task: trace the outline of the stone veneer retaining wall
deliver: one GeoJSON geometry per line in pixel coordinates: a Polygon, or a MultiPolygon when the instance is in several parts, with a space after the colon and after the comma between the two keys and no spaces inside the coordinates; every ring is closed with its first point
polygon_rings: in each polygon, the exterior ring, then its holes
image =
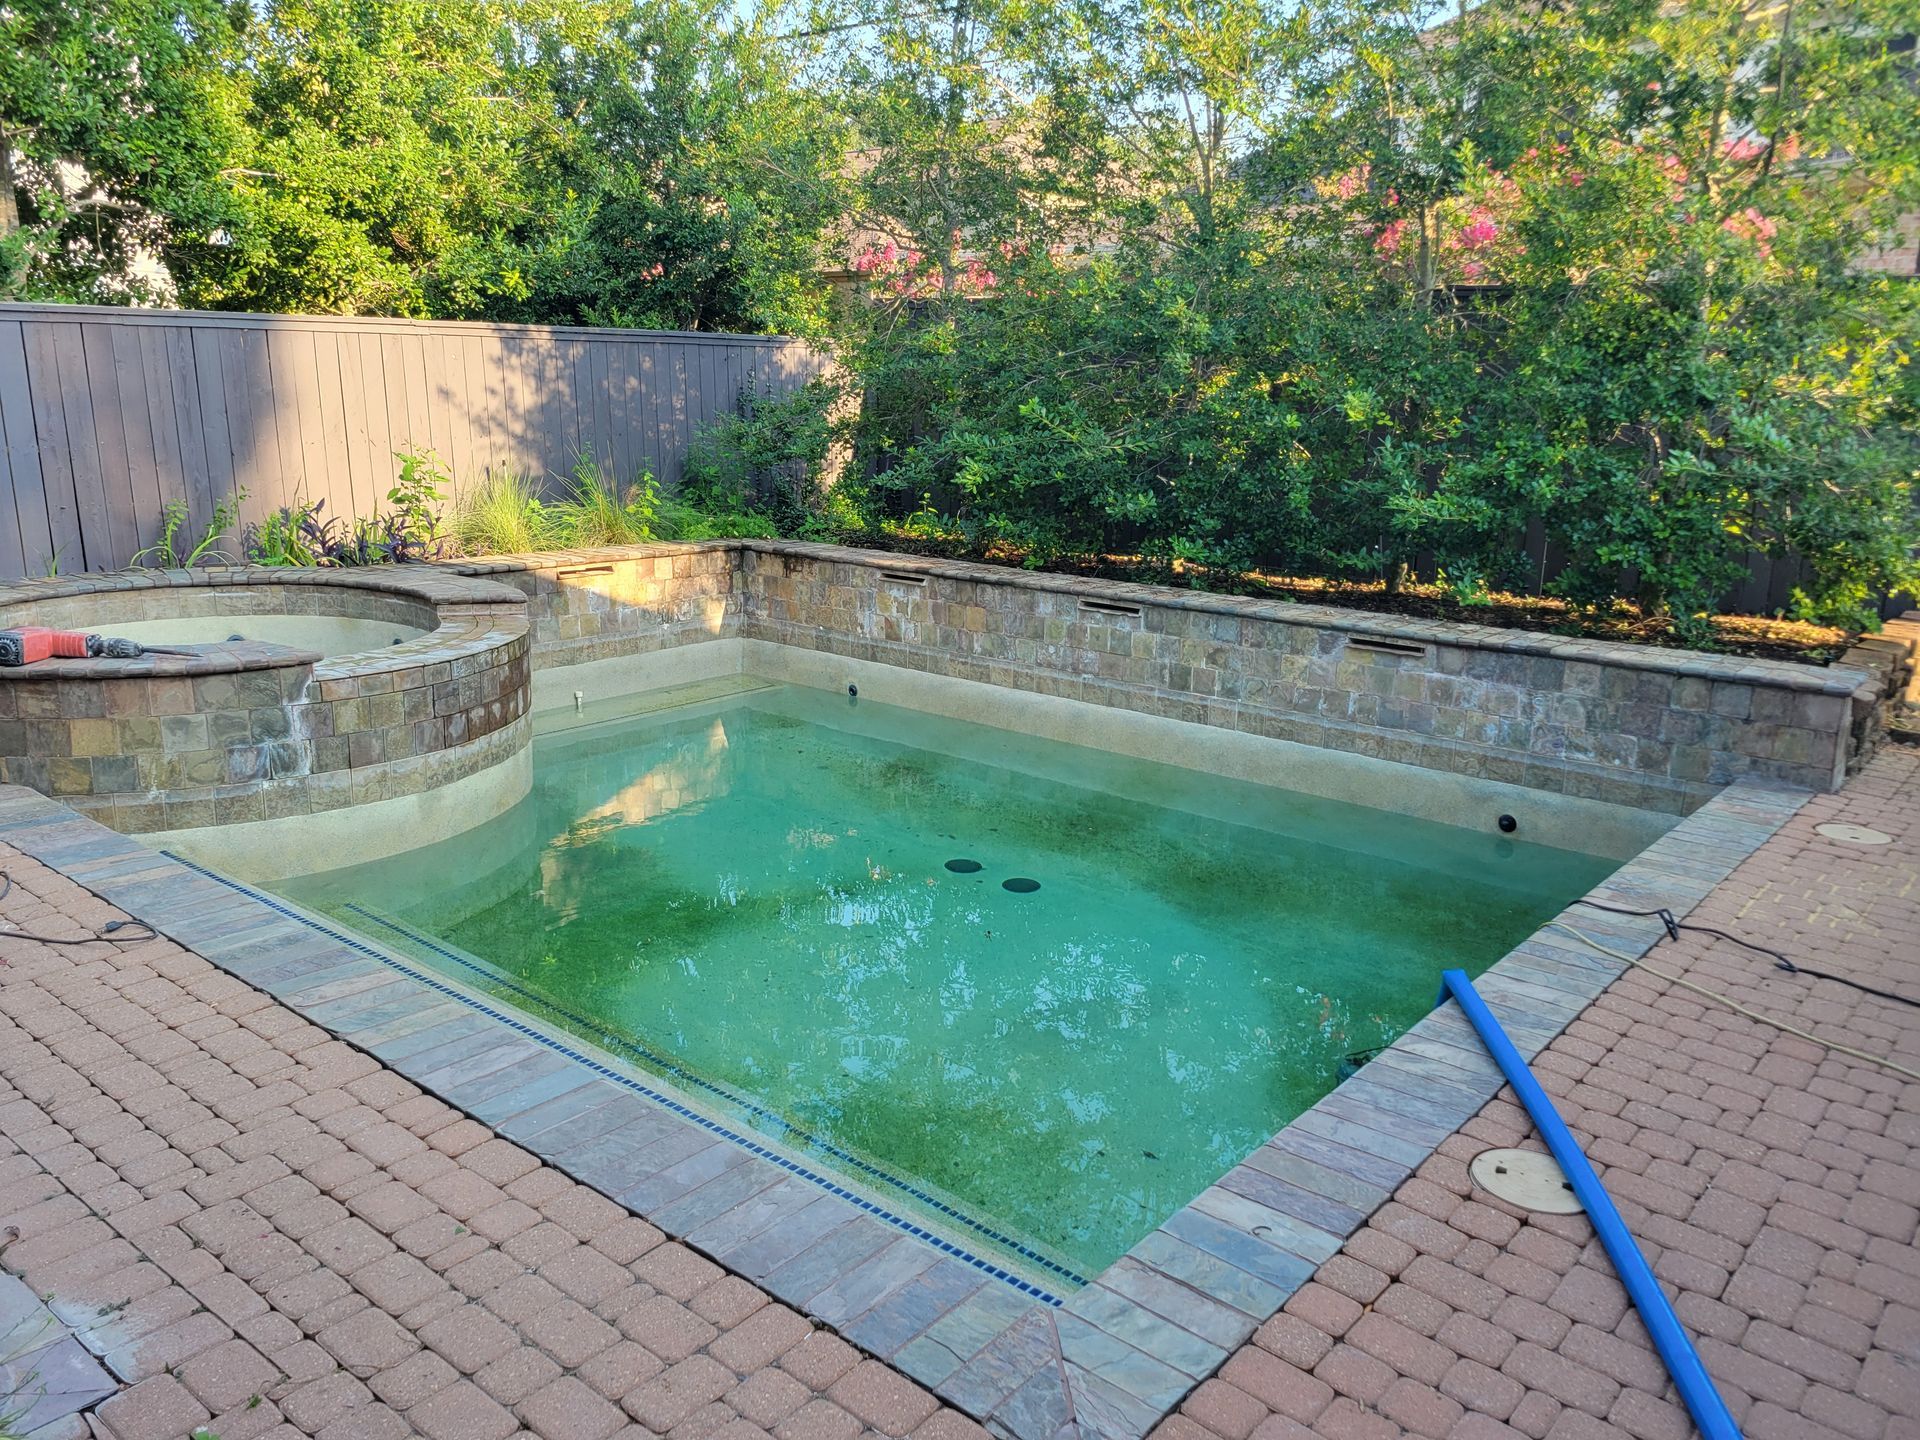
{"type": "Polygon", "coordinates": [[[197,646],[193,655],[148,655],[135,660],[51,661],[0,673],[0,778],[50,794],[120,830],[139,833],[303,815],[432,789],[488,768],[526,745],[530,663],[525,598],[514,590],[437,567],[412,567],[351,572],[225,567],[205,570],[86,575],[0,587],[0,625],[41,624],[110,631],[113,623],[210,612],[216,587],[219,612],[323,614],[394,622],[430,631],[400,645],[329,658],[259,641],[197,646]]]}
{"type": "Polygon", "coordinates": [[[454,562],[461,574],[486,577],[514,588],[526,596],[536,667],[541,669],[614,659],[707,641],[740,637],[744,607],[737,592],[737,542],[714,541],[689,544],[647,545],[529,555],[485,557],[454,562]]]}
{"type": "Polygon", "coordinates": [[[528,595],[536,668],[576,665],[738,636],[1112,706],[1564,794],[1683,814],[1736,778],[1769,779],[1829,791],[1876,735],[1883,679],[1851,664],[1825,668],[1414,619],[795,542],[749,540],[627,547],[457,562],[460,571],[506,582],[528,595]]]}
{"type": "Polygon", "coordinates": [[[0,778],[58,796],[123,831],[146,832],[296,815],[429,790],[499,763],[526,744],[530,671],[631,657],[714,640],[756,639],[1669,813],[1687,813],[1731,779],[1760,778],[1831,790],[1875,737],[1888,676],[1847,665],[1823,669],[814,545],[753,540],[634,546],[352,572],[237,568],[81,576],[0,587],[0,622],[95,626],[182,613],[182,591],[257,587],[262,611],[340,614],[435,628],[407,644],[329,659],[260,643],[202,647],[202,655],[123,662],[52,662],[0,675],[0,778]]]}
{"type": "Polygon", "coordinates": [[[1759,777],[1827,791],[1843,780],[1853,738],[1855,705],[1874,706],[1880,687],[1863,670],[1824,668],[1570,638],[822,546],[739,541],[743,633],[753,638],[1102,704],[1586,798],[1685,814],[1733,779],[1759,777]]]}

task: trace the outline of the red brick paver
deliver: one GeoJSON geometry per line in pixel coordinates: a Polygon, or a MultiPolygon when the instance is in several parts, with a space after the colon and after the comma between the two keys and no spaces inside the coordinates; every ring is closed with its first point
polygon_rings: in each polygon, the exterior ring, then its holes
{"type": "MultiPolygon", "coordinates": [[[[224,1439],[381,1440],[415,1434],[446,1440],[602,1440],[662,1433],[680,1439],[875,1435],[981,1440],[983,1431],[892,1371],[848,1374],[859,1355],[785,1307],[201,959],[166,940],[56,947],[0,935],[0,1229],[20,1232],[0,1255],[131,1384],[92,1417],[108,1440],[177,1440],[202,1428],[224,1439]]],[[[0,866],[13,879],[0,918],[13,929],[73,935],[123,917],[84,888],[3,845],[0,866]]]]}
{"type": "MultiPolygon", "coordinates": [[[[1741,1017],[1643,972],[1615,982],[1536,1062],[1536,1071],[1593,1160],[1750,1440],[1915,1440],[1920,1431],[1920,1085],[1741,1017]]],[[[1473,1188],[1466,1163],[1488,1146],[1540,1145],[1509,1089],[1448,1141],[1299,1293],[1156,1431],[1156,1440],[1290,1440],[1294,1437],[1449,1437],[1470,1440],[1683,1440],[1695,1433],[1585,1217],[1528,1216],[1473,1188]]],[[[1689,917],[1781,950],[1805,964],[1920,998],[1920,750],[1883,751],[1841,795],[1817,797],[1689,917]],[[1815,826],[1840,819],[1893,835],[1892,847],[1852,847],[1818,836],[1815,826]]],[[[1920,1069],[1920,1014],[1830,982],[1777,973],[1765,958],[1692,932],[1648,958],[1660,967],[1811,1031],[1920,1069]]]]}
{"type": "MultiPolygon", "coordinates": [[[[227,1440],[368,1437],[733,1440],[981,1440],[981,1429],[900,1375],[189,952],[163,940],[56,947],[0,935],[0,1228],[20,1231],[0,1255],[132,1383],[93,1416],[108,1440],[170,1440],[203,1428],[227,1440]]],[[[1764,1027],[1637,971],[1615,984],[1542,1055],[1536,1068],[1595,1161],[1753,1440],[1920,1440],[1920,1086],[1764,1027]]],[[[1431,1436],[1475,1440],[1683,1440],[1690,1428],[1584,1219],[1525,1216],[1470,1187],[1465,1163],[1487,1145],[1535,1144],[1526,1116],[1503,1094],[1464,1127],[1157,1433],[1161,1440],[1431,1436]]],[[[1839,797],[1820,797],[1738,870],[1694,916],[1872,984],[1920,990],[1920,753],[1887,751],[1839,797]],[[1854,849],[1816,836],[1813,826],[1839,818],[1892,833],[1893,847],[1854,849]]],[[[1920,1026],[1910,1011],[1827,982],[1779,974],[1738,948],[1690,935],[1654,962],[1815,1031],[1920,1066],[1920,1026]]],[[[0,920],[19,929],[98,928],[120,914],[71,881],[0,845],[0,867],[14,878],[0,920]]]]}

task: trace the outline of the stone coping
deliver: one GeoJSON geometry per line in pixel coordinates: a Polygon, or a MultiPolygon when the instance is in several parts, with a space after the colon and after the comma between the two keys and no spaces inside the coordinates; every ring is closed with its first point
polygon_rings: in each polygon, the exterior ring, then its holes
{"type": "Polygon", "coordinates": [[[257,586],[369,592],[419,604],[429,632],[401,645],[322,658],[317,652],[263,642],[236,642],[182,647],[192,654],[148,654],[132,659],[51,660],[0,671],[0,679],[23,681],[165,678],[311,665],[317,679],[378,675],[479,653],[494,643],[486,622],[502,610],[525,612],[526,596],[509,586],[439,566],[422,564],[357,568],[230,566],[169,570],[138,570],[23,580],[0,586],[0,627],[27,622],[15,609],[88,596],[257,586]]]}
{"type": "Polygon", "coordinates": [[[198,567],[187,569],[140,569],[21,579],[0,585],[0,607],[31,601],[97,593],[175,587],[211,588],[244,585],[306,585],[370,590],[413,598],[432,604],[454,602],[524,604],[524,595],[466,573],[459,565],[434,562],[347,568],[251,565],[198,567]]]}
{"type": "MultiPolygon", "coordinates": [[[[28,790],[0,789],[0,836],[376,1058],[814,1317],[1016,1440],[1049,1440],[1069,1421],[1091,1436],[1139,1440],[1297,1290],[1436,1147],[1498,1092],[1503,1080],[1454,1006],[1439,1008],[1074,1294],[1055,1294],[706,1115],[660,1083],[636,1078],[505,1006],[470,993],[403,957],[242,884],[144,847],[28,790]]],[[[1744,782],[1728,788],[1590,893],[1605,904],[1687,913],[1806,802],[1806,793],[1744,782]]],[[[1622,971],[1547,926],[1484,972],[1478,986],[1525,1055],[1534,1056],[1622,971]]],[[[1643,954],[1665,933],[1659,923],[1581,909],[1566,918],[1615,948],[1643,954]]]]}
{"type": "Polygon", "coordinates": [[[1403,617],[1355,609],[1218,594],[1174,587],[1051,573],[912,554],[797,541],[743,538],[688,542],[673,542],[477,557],[437,562],[466,576],[560,569],[638,558],[720,550],[779,556],[792,555],[865,568],[1167,607],[1204,613],[1257,618],[1358,634],[1568,660],[1583,660],[1666,674],[1771,685],[1791,691],[1851,696],[1869,677],[1849,665],[1824,667],[1553,635],[1535,631],[1403,617]]]}
{"type": "MultiPolygon", "coordinates": [[[[436,567],[475,577],[497,574],[576,569],[635,560],[701,553],[736,552],[746,543],[732,538],[687,542],[655,542],[575,549],[466,557],[435,562],[436,567]]],[[[877,559],[887,558],[877,552],[855,552],[877,559]]]]}
{"type": "Polygon", "coordinates": [[[1552,635],[1533,631],[1395,616],[1361,610],[1227,595],[1155,585],[1014,569],[974,562],[802,542],[744,539],[724,543],[769,556],[793,555],[887,571],[938,576],[966,581],[1273,621],[1358,634],[1568,660],[1598,661],[1612,666],[1707,679],[1733,680],[1819,694],[1852,695],[1868,677],[1849,667],[1824,667],[1552,635]]]}
{"type": "Polygon", "coordinates": [[[25,666],[0,669],[0,678],[23,683],[34,682],[187,677],[318,665],[322,660],[320,653],[257,640],[183,646],[190,654],[149,653],[131,659],[49,659],[25,666]]]}

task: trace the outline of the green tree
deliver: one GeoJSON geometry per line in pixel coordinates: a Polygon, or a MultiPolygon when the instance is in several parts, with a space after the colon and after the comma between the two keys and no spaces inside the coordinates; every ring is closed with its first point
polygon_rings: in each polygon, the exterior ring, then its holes
{"type": "Polygon", "coordinates": [[[164,303],[172,296],[166,268],[204,246],[231,214],[221,171],[233,136],[227,82],[218,63],[230,50],[237,19],[221,0],[16,0],[0,8],[0,298],[103,303],[164,303]]]}
{"type": "Polygon", "coordinates": [[[236,215],[225,246],[182,278],[202,304],[273,311],[460,316],[483,312],[492,297],[525,292],[518,263],[522,237],[542,219],[532,186],[543,150],[561,142],[541,72],[520,59],[544,37],[586,24],[586,10],[524,0],[272,0],[254,11],[235,79],[242,90],[242,142],[228,170],[236,215]]]}
{"type": "Polygon", "coordinates": [[[682,0],[640,0],[611,13],[590,40],[542,57],[569,140],[544,179],[556,194],[553,225],[531,245],[525,291],[488,307],[499,318],[667,328],[821,333],[827,321],[826,288],[818,281],[823,233],[843,213],[845,126],[822,102],[793,83],[792,56],[759,20],[733,21],[682,0]]]}

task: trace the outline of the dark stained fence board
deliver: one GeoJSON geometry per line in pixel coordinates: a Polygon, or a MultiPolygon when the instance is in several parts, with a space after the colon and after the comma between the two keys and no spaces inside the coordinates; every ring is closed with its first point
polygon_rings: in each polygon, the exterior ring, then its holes
{"type": "Polygon", "coordinates": [[[116,553],[131,553],[133,528],[131,484],[126,464],[123,419],[117,402],[110,330],[98,325],[81,326],[77,346],[61,350],[61,376],[69,442],[73,450],[81,527],[81,559],[87,569],[98,568],[116,553]]]}
{"type": "MultiPolygon", "coordinates": [[[[39,567],[28,573],[45,573],[63,564],[69,569],[83,569],[74,452],[66,430],[64,382],[60,364],[59,328],[23,322],[25,372],[35,423],[36,447],[40,460],[41,478],[49,516],[49,548],[39,567]]],[[[68,346],[77,349],[78,334],[68,331],[68,346]]]]}
{"type": "Polygon", "coordinates": [[[0,497],[0,526],[5,526],[4,546],[0,546],[0,572],[8,572],[17,565],[21,574],[40,574],[52,548],[46,506],[45,481],[42,473],[31,394],[26,379],[25,339],[22,325],[16,321],[0,321],[0,431],[4,432],[5,478],[11,503],[0,497]]]}
{"type": "Polygon", "coordinates": [[[365,516],[385,507],[402,451],[433,451],[454,476],[456,492],[490,470],[526,475],[551,493],[586,451],[623,490],[647,472],[669,487],[678,483],[694,431],[733,409],[758,388],[790,389],[824,368],[827,359],[803,342],[788,338],[330,317],[271,316],[0,303],[0,580],[44,571],[118,568],[159,537],[166,502],[185,501],[189,516],[175,542],[188,549],[204,535],[215,504],[245,492],[227,548],[237,553],[246,526],[295,501],[324,502],[326,518],[365,516]]]}

